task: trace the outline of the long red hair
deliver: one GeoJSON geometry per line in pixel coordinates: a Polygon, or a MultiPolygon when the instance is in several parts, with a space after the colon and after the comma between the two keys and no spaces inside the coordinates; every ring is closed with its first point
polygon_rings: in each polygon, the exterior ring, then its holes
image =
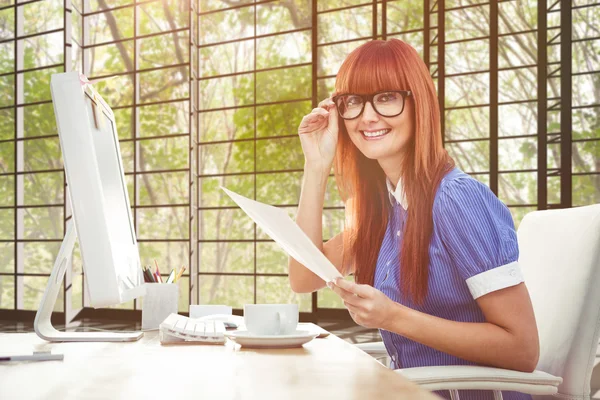
{"type": "MultiPolygon", "coordinates": [[[[400,253],[400,289],[403,297],[422,305],[427,294],[429,270],[429,246],[433,228],[432,208],[436,192],[442,177],[454,167],[454,162],[443,147],[440,125],[440,114],[437,94],[427,67],[413,47],[397,39],[391,39],[387,41],[375,40],[368,42],[351,52],[344,61],[337,75],[335,93],[371,93],[382,90],[410,90],[413,94],[406,100],[414,102],[414,133],[407,143],[408,147],[400,167],[402,180],[408,203],[407,215],[400,253]]],[[[346,203],[346,226],[344,236],[344,266],[347,259],[352,260],[356,282],[373,285],[376,263],[385,232],[391,208],[387,190],[385,173],[376,160],[369,159],[360,152],[350,139],[342,119],[339,119],[340,132],[336,153],[334,168],[338,189],[342,198],[346,203]]]]}

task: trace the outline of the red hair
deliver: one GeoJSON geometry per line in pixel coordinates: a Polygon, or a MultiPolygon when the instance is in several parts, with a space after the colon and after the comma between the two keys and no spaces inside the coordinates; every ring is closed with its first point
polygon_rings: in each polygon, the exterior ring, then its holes
{"type": "MultiPolygon", "coordinates": [[[[406,101],[413,101],[414,132],[407,144],[407,149],[400,168],[403,185],[408,203],[407,216],[400,254],[400,288],[403,297],[421,305],[428,291],[429,245],[433,229],[432,212],[434,197],[442,177],[454,167],[454,162],[443,147],[440,124],[440,114],[437,94],[427,67],[412,46],[396,39],[386,41],[376,40],[368,42],[351,52],[344,61],[337,75],[335,87],[337,93],[371,93],[382,90],[409,90],[413,93],[406,101]]],[[[356,282],[373,285],[376,263],[385,232],[391,208],[385,181],[387,177],[378,162],[364,156],[352,142],[340,117],[339,123],[340,131],[334,166],[335,175],[340,195],[346,203],[346,225],[344,236],[344,260],[352,259],[356,282]]]]}

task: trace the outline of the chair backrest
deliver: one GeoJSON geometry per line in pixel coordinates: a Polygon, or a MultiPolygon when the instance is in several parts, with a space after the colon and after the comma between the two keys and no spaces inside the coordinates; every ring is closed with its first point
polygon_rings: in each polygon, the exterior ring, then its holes
{"type": "Polygon", "coordinates": [[[590,381],[600,334],[600,204],[589,206],[566,209],[536,211],[528,214],[522,221],[517,232],[520,252],[519,260],[532,301],[540,338],[540,359],[536,369],[564,378],[558,393],[573,399],[590,399],[590,381]]]}

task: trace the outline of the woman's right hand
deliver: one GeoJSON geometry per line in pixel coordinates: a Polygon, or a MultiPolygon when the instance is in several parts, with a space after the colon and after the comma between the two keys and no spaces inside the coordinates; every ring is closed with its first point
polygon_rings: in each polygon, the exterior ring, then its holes
{"type": "Polygon", "coordinates": [[[308,166],[318,168],[324,171],[328,174],[331,168],[335,154],[338,140],[338,114],[334,103],[330,97],[320,102],[318,107],[312,110],[312,112],[304,116],[298,129],[300,140],[305,157],[305,161],[308,166]]]}

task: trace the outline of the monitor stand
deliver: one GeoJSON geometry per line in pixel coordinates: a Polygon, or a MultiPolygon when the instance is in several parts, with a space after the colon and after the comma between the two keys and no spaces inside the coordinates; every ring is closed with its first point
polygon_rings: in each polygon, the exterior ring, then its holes
{"type": "Polygon", "coordinates": [[[41,338],[48,341],[68,342],[73,341],[92,341],[96,342],[100,341],[104,342],[109,341],[113,342],[132,341],[138,340],[143,336],[143,332],[128,333],[112,332],[65,332],[59,331],[52,326],[51,317],[67,267],[73,251],[76,238],[76,231],[73,222],[73,217],[67,221],[65,236],[53,268],[46,288],[34,320],[34,328],[37,335],[41,338]]]}

